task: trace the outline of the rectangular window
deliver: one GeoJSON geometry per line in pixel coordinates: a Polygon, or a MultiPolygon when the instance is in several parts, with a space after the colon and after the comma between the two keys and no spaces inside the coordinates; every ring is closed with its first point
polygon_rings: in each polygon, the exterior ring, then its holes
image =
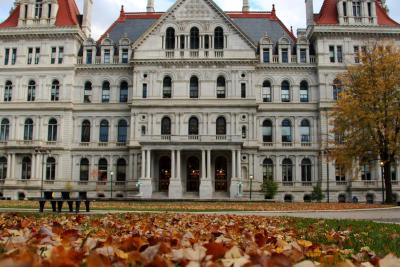
{"type": "Polygon", "coordinates": [[[55,64],[56,62],[56,57],[57,49],[56,47],[52,47],[51,50],[51,64],[55,64]]]}
{"type": "Polygon", "coordinates": [[[52,8],[52,4],[48,4],[48,18],[51,18],[52,8]]]}
{"type": "Polygon", "coordinates": [[[32,64],[33,52],[33,48],[28,48],[28,54],[27,63],[28,65],[32,64]]]}
{"type": "Polygon", "coordinates": [[[58,58],[58,64],[62,64],[63,63],[64,55],[64,47],[59,47],[58,58]]]}
{"type": "Polygon", "coordinates": [[[39,64],[40,60],[40,49],[38,46],[35,50],[35,63],[36,65],[39,64]]]}
{"type": "Polygon", "coordinates": [[[300,49],[300,63],[307,63],[307,49],[300,49]]]}
{"type": "Polygon", "coordinates": [[[262,90],[262,94],[263,102],[272,102],[272,100],[271,87],[263,87],[262,90]]]}
{"type": "Polygon", "coordinates": [[[145,83],[143,84],[142,93],[142,98],[145,99],[147,98],[147,84],[145,83]]]}
{"type": "Polygon", "coordinates": [[[9,63],[10,49],[8,48],[5,49],[5,54],[4,65],[8,65],[9,63]]]}
{"type": "Polygon", "coordinates": [[[263,48],[263,62],[266,63],[270,63],[270,50],[269,48],[265,48],[264,50],[263,48]]]}
{"type": "Polygon", "coordinates": [[[109,64],[110,62],[110,51],[109,49],[105,49],[104,52],[104,64],[109,64]]]}
{"type": "Polygon", "coordinates": [[[347,14],[347,2],[343,2],[343,16],[345,17],[349,16],[347,14]]]}
{"type": "Polygon", "coordinates": [[[356,63],[360,63],[360,53],[359,46],[354,46],[354,62],[356,63]]]}
{"type": "Polygon", "coordinates": [[[122,49],[122,62],[123,64],[127,64],[128,62],[128,58],[129,50],[127,49],[122,49]]]}
{"type": "Polygon", "coordinates": [[[185,49],[185,35],[181,35],[180,38],[180,49],[185,49]]]}
{"type": "Polygon", "coordinates": [[[353,1],[353,16],[356,17],[361,17],[361,2],[359,1],[353,1]]]}
{"type": "Polygon", "coordinates": [[[241,83],[241,98],[246,98],[246,83],[241,83]]]}
{"type": "Polygon", "coordinates": [[[330,61],[331,63],[335,63],[335,57],[336,59],[335,52],[335,47],[333,46],[329,46],[329,55],[330,61]]]}
{"type": "Polygon", "coordinates": [[[338,63],[342,63],[343,61],[343,55],[342,46],[337,46],[337,61],[338,63]]]}
{"type": "Polygon", "coordinates": [[[17,50],[18,49],[14,48],[13,47],[12,52],[11,64],[14,65],[16,64],[17,54],[17,50]]]}
{"type": "Polygon", "coordinates": [[[372,3],[370,2],[367,3],[368,15],[370,17],[372,17],[372,3]]]}
{"type": "Polygon", "coordinates": [[[283,48],[282,51],[282,63],[288,63],[289,60],[288,59],[289,57],[288,50],[287,48],[283,48]]]}
{"type": "Polygon", "coordinates": [[[92,64],[93,49],[92,51],[92,49],[88,49],[86,52],[86,64],[92,64]]]}
{"type": "Polygon", "coordinates": [[[24,19],[27,19],[28,11],[28,5],[24,5],[24,19]]]}

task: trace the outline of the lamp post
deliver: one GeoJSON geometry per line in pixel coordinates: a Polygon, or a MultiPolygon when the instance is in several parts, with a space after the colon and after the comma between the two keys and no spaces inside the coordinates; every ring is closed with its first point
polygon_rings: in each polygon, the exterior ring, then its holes
{"type": "Polygon", "coordinates": [[[112,170],[110,173],[111,178],[110,189],[110,199],[114,198],[113,197],[113,187],[112,189],[113,183],[113,177],[114,173],[112,170]]]}
{"type": "Polygon", "coordinates": [[[382,177],[381,181],[382,185],[381,191],[382,189],[382,204],[384,204],[385,200],[384,182],[384,168],[385,162],[383,161],[380,162],[381,170],[381,179],[382,177]]]}
{"type": "Polygon", "coordinates": [[[327,176],[327,203],[331,202],[330,201],[330,176],[329,159],[329,150],[327,149],[325,150],[326,160],[327,176]]]}
{"type": "Polygon", "coordinates": [[[251,175],[249,176],[250,182],[250,200],[252,200],[252,185],[254,177],[255,176],[251,175]]]}

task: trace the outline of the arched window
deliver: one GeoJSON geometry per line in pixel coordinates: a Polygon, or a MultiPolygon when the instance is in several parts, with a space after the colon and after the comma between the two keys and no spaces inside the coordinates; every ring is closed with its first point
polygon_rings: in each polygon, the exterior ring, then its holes
{"type": "Polygon", "coordinates": [[[40,19],[42,16],[42,10],[43,4],[43,0],[36,0],[35,3],[35,19],[40,19]]]}
{"type": "Polygon", "coordinates": [[[122,81],[120,84],[120,103],[127,103],[128,101],[128,83],[126,81],[122,81]]]}
{"type": "Polygon", "coordinates": [[[271,85],[270,81],[267,80],[263,82],[262,95],[263,102],[272,102],[272,92],[271,85]]]}
{"type": "Polygon", "coordinates": [[[371,165],[369,161],[364,159],[365,160],[361,160],[360,164],[361,180],[366,181],[370,181],[371,179],[371,165]]]}
{"type": "Polygon", "coordinates": [[[226,82],[225,77],[221,76],[220,75],[217,79],[217,98],[225,98],[226,96],[226,82]]]}
{"type": "Polygon", "coordinates": [[[22,161],[21,179],[23,180],[27,180],[31,179],[31,171],[32,165],[31,158],[29,157],[24,157],[22,161]]]}
{"type": "Polygon", "coordinates": [[[57,141],[57,131],[58,129],[57,120],[53,118],[52,117],[49,121],[48,126],[48,140],[49,142],[53,142],[57,141]]]}
{"type": "Polygon", "coordinates": [[[122,143],[122,144],[127,142],[127,133],[128,127],[126,120],[120,120],[118,123],[118,129],[117,133],[118,135],[117,139],[118,143],[122,143]]]}
{"type": "Polygon", "coordinates": [[[283,81],[281,85],[281,101],[284,102],[290,102],[291,97],[290,96],[290,85],[288,81],[283,81]]]}
{"type": "Polygon", "coordinates": [[[197,118],[195,117],[191,117],[189,120],[189,135],[199,135],[199,122],[197,118]]]}
{"type": "Polygon", "coordinates": [[[247,130],[246,126],[242,126],[242,139],[247,139],[247,130]]]}
{"type": "Polygon", "coordinates": [[[7,178],[7,158],[5,157],[0,157],[0,180],[3,180],[7,178]]]}
{"type": "Polygon", "coordinates": [[[272,143],[273,141],[272,124],[273,123],[269,120],[264,120],[262,130],[263,142],[266,143],[272,143]]]}
{"type": "Polygon", "coordinates": [[[56,172],[56,161],[53,157],[49,157],[47,160],[46,165],[46,180],[50,180],[53,181],[55,180],[56,172]]]}
{"type": "Polygon", "coordinates": [[[220,27],[216,27],[214,33],[214,48],[217,49],[224,49],[224,32],[222,28],[220,27]]]}
{"type": "Polygon", "coordinates": [[[107,181],[108,177],[108,163],[106,159],[102,158],[100,158],[98,164],[98,181],[107,181]]]}
{"type": "Polygon", "coordinates": [[[8,119],[4,119],[1,121],[0,130],[0,141],[8,141],[9,139],[9,134],[10,124],[8,119]]]}
{"type": "Polygon", "coordinates": [[[218,117],[216,121],[216,135],[226,135],[226,121],[224,117],[218,117]]]}
{"type": "Polygon", "coordinates": [[[293,180],[293,164],[291,159],[285,158],[282,163],[282,168],[283,182],[292,182],[293,180]]]}
{"type": "Polygon", "coordinates": [[[106,120],[102,120],[100,123],[99,141],[103,143],[107,143],[109,139],[109,122],[106,120]]]}
{"type": "Polygon", "coordinates": [[[7,102],[12,101],[12,91],[13,85],[11,81],[6,81],[5,86],[4,97],[4,101],[7,102]]]}
{"type": "Polygon", "coordinates": [[[102,103],[109,103],[110,101],[110,83],[108,81],[104,81],[102,85],[102,103]]]}
{"type": "Polygon", "coordinates": [[[335,79],[333,83],[333,98],[334,100],[338,100],[340,97],[341,92],[342,94],[342,84],[340,80],[336,79],[335,79]]]}
{"type": "Polygon", "coordinates": [[[24,140],[27,141],[32,141],[33,139],[33,120],[29,118],[25,120],[24,127],[24,140]]]}
{"type": "Polygon", "coordinates": [[[301,122],[300,132],[301,136],[301,142],[304,143],[310,143],[311,141],[311,137],[310,139],[311,133],[310,123],[307,119],[303,119],[301,122]]]}
{"type": "Polygon", "coordinates": [[[199,82],[197,77],[196,76],[192,76],[190,79],[190,98],[198,98],[199,96],[199,82]]]}
{"type": "Polygon", "coordinates": [[[82,143],[86,142],[90,142],[91,136],[91,125],[90,121],[86,120],[85,119],[82,123],[81,134],[81,141],[82,143]]]}
{"type": "Polygon", "coordinates": [[[86,158],[82,158],[80,161],[80,181],[88,181],[89,179],[89,160],[86,158]]]}
{"type": "Polygon", "coordinates": [[[84,103],[91,103],[92,101],[92,83],[90,81],[86,81],[84,87],[84,103]]]}
{"type": "Polygon", "coordinates": [[[172,81],[171,77],[167,76],[165,76],[163,80],[163,98],[171,98],[172,96],[172,81]]]}
{"type": "Polygon", "coordinates": [[[309,102],[309,87],[307,82],[306,81],[302,81],[300,84],[300,102],[309,102]]]}
{"type": "Polygon", "coordinates": [[[28,86],[28,90],[27,101],[35,101],[36,89],[36,82],[32,80],[30,82],[29,80],[28,86]]]}
{"type": "Polygon", "coordinates": [[[117,175],[116,177],[117,181],[121,182],[126,181],[126,167],[127,165],[125,159],[121,158],[117,160],[117,175]]]}
{"type": "Polygon", "coordinates": [[[192,27],[190,31],[190,49],[199,49],[199,29],[196,27],[192,27]]]}
{"type": "Polygon", "coordinates": [[[281,128],[282,134],[282,143],[291,143],[292,141],[292,128],[291,121],[287,119],[286,119],[282,121],[282,130],[281,128]]]}
{"type": "Polygon", "coordinates": [[[171,119],[168,117],[164,117],[161,122],[161,135],[171,135],[171,119]]]}
{"type": "Polygon", "coordinates": [[[312,163],[310,159],[305,158],[305,159],[302,160],[301,165],[301,176],[302,182],[311,182],[312,180],[312,163]]]}
{"type": "Polygon", "coordinates": [[[60,84],[58,80],[54,80],[52,83],[51,92],[51,101],[59,101],[60,89],[60,84]]]}
{"type": "Polygon", "coordinates": [[[165,44],[166,49],[171,50],[175,49],[175,29],[171,27],[169,27],[166,31],[166,40],[165,38],[166,46],[165,44]]]}
{"type": "Polygon", "coordinates": [[[270,181],[274,180],[274,170],[273,161],[270,159],[268,158],[263,161],[263,182],[270,181]]]}

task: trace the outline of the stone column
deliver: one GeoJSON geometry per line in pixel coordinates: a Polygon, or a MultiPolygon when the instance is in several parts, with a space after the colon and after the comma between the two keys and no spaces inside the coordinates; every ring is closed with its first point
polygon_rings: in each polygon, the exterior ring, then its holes
{"type": "Polygon", "coordinates": [[[8,154],[7,157],[7,170],[6,179],[10,179],[11,177],[11,168],[12,158],[11,154],[8,154]]]}
{"type": "Polygon", "coordinates": [[[145,173],[146,167],[145,163],[146,161],[146,151],[144,150],[142,150],[141,165],[141,179],[142,179],[146,178],[146,171],[145,173]]]}
{"type": "Polygon", "coordinates": [[[177,150],[177,166],[176,177],[180,182],[181,180],[181,151],[179,150],[177,150]]]}
{"type": "Polygon", "coordinates": [[[236,178],[236,151],[234,150],[232,150],[232,173],[231,177],[232,179],[236,178]]]}
{"type": "Polygon", "coordinates": [[[151,150],[147,150],[146,168],[146,178],[152,179],[151,178],[151,150]]]}
{"type": "Polygon", "coordinates": [[[128,181],[133,180],[132,177],[133,179],[133,166],[134,158],[134,154],[131,154],[130,152],[129,157],[129,161],[128,174],[129,172],[127,179],[130,180],[128,181]]]}
{"type": "Polygon", "coordinates": [[[132,176],[132,180],[138,180],[138,160],[139,154],[135,153],[133,155],[133,161],[132,176]]]}
{"type": "Polygon", "coordinates": [[[16,155],[14,152],[12,155],[11,166],[10,164],[11,168],[11,173],[10,171],[11,177],[9,178],[13,179],[16,179],[15,175],[16,165],[16,155]]]}
{"type": "Polygon", "coordinates": [[[201,169],[202,167],[201,172],[201,177],[203,180],[208,178],[206,172],[206,151],[204,150],[202,150],[202,154],[201,169]]]}
{"type": "Polygon", "coordinates": [[[239,149],[237,152],[237,178],[238,176],[239,180],[242,180],[243,176],[242,178],[241,162],[241,152],[239,149]]]}
{"type": "Polygon", "coordinates": [[[175,150],[171,150],[171,179],[175,179],[176,177],[176,173],[175,166],[176,168],[175,159],[175,150]]]}
{"type": "Polygon", "coordinates": [[[200,199],[212,199],[213,191],[212,182],[210,172],[211,174],[211,151],[207,149],[207,160],[206,157],[206,150],[202,150],[202,164],[200,188],[199,193],[200,199]],[[206,160],[207,162],[207,169],[206,166],[206,160]]]}
{"type": "Polygon", "coordinates": [[[207,179],[211,180],[212,176],[211,178],[212,175],[211,174],[211,150],[207,150],[207,179]]]}
{"type": "Polygon", "coordinates": [[[170,199],[181,199],[183,196],[183,190],[181,178],[181,161],[180,150],[176,150],[176,160],[175,157],[175,150],[172,150],[171,159],[171,164],[172,168],[171,172],[172,176],[170,181],[169,190],[169,194],[168,194],[170,199]]]}
{"type": "Polygon", "coordinates": [[[152,181],[150,173],[151,150],[144,150],[143,148],[142,153],[142,167],[141,165],[142,171],[142,176],[140,180],[140,196],[143,198],[147,199],[152,197],[153,188],[152,183],[152,181]]]}
{"type": "Polygon", "coordinates": [[[34,154],[32,155],[31,166],[31,179],[34,178],[36,178],[36,154],[34,154]]]}

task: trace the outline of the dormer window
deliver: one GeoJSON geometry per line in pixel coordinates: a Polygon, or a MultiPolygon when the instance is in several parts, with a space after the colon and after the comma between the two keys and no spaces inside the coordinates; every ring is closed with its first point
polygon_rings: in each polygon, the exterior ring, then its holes
{"type": "Polygon", "coordinates": [[[35,5],[35,17],[36,19],[40,19],[42,16],[42,9],[43,5],[42,0],[36,0],[35,5]]]}
{"type": "Polygon", "coordinates": [[[282,51],[282,63],[288,63],[289,61],[289,57],[288,48],[283,48],[282,51]]]}
{"type": "Polygon", "coordinates": [[[87,49],[86,54],[86,64],[92,64],[92,62],[93,50],[91,49],[87,49]]]}
{"type": "Polygon", "coordinates": [[[104,52],[104,64],[110,64],[110,49],[105,49],[104,52]]]}
{"type": "Polygon", "coordinates": [[[353,16],[356,17],[360,17],[362,16],[361,9],[361,2],[359,1],[353,1],[353,16]]]}
{"type": "Polygon", "coordinates": [[[122,49],[122,62],[123,64],[127,64],[128,62],[128,58],[129,50],[127,49],[122,49]]]}
{"type": "Polygon", "coordinates": [[[307,63],[307,49],[300,49],[300,63],[307,63]]]}
{"type": "Polygon", "coordinates": [[[263,51],[263,62],[266,63],[270,63],[270,49],[268,48],[264,48],[263,51]]]}

